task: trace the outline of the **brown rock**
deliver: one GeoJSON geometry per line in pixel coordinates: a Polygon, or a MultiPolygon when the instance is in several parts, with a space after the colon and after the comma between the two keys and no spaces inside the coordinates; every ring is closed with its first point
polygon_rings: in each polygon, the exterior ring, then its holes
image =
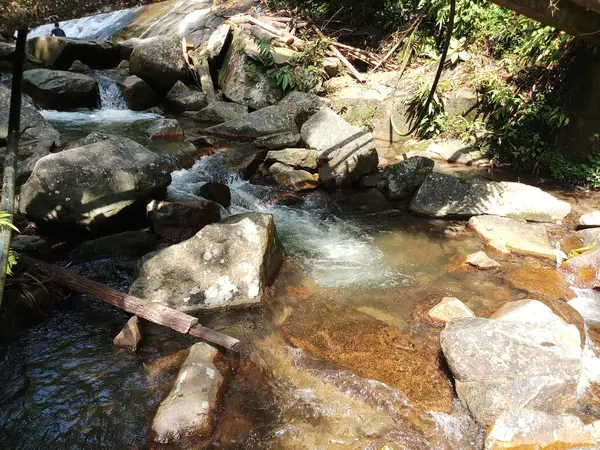
{"type": "Polygon", "coordinates": [[[514,287],[518,289],[523,290],[535,296],[535,298],[546,299],[569,300],[575,298],[575,294],[572,290],[562,274],[553,269],[549,268],[520,267],[506,270],[505,275],[506,280],[514,287]]]}
{"type": "Polygon", "coordinates": [[[285,337],[289,342],[316,357],[353,372],[364,378],[377,380],[403,392],[417,405],[428,410],[447,412],[452,411],[452,388],[449,380],[439,367],[439,348],[430,342],[403,333],[381,321],[354,310],[331,305],[323,306],[309,302],[301,304],[290,316],[282,327],[285,337]],[[315,316],[320,319],[315,323],[315,316]]]}
{"type": "Polygon", "coordinates": [[[219,222],[221,218],[219,206],[215,203],[210,201],[180,202],[161,202],[153,201],[148,204],[147,209],[149,217],[152,223],[153,231],[167,241],[174,243],[183,241],[190,238],[207,225],[214,223],[219,222]]]}
{"type": "Polygon", "coordinates": [[[562,265],[562,269],[572,276],[576,286],[580,288],[600,288],[600,247],[599,247],[568,260],[562,265]]]}
{"type": "Polygon", "coordinates": [[[120,333],[114,338],[113,345],[117,348],[122,348],[133,352],[137,351],[137,348],[142,339],[142,336],[139,327],[139,320],[137,316],[132,316],[125,325],[120,333]]]}
{"type": "Polygon", "coordinates": [[[231,205],[231,194],[230,190],[228,186],[224,184],[216,182],[209,182],[200,187],[200,194],[205,198],[213,201],[227,208],[231,205]]]}
{"type": "Polygon", "coordinates": [[[317,181],[311,173],[303,170],[291,170],[287,171],[284,171],[277,173],[273,177],[278,184],[295,192],[298,192],[315,189],[318,185],[317,181]]]}

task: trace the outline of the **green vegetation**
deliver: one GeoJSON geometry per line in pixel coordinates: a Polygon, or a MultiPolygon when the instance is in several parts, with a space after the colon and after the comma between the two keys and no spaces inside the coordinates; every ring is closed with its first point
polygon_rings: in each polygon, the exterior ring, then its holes
{"type": "MultiPolygon", "coordinates": [[[[0,227],[8,227],[12,229],[17,232],[20,231],[12,224],[11,216],[8,212],[4,211],[0,211],[0,227]]],[[[14,250],[10,249],[8,256],[8,263],[6,272],[8,275],[12,275],[12,269],[17,263],[18,254],[14,250]]]]}

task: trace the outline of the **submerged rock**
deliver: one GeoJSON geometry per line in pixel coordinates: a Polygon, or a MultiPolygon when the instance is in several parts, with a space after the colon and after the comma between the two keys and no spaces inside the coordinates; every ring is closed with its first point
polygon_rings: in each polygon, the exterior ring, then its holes
{"type": "Polygon", "coordinates": [[[207,100],[206,95],[202,92],[190,88],[180,81],[179,81],[174,84],[165,97],[164,102],[164,107],[166,112],[177,113],[182,113],[186,111],[198,111],[207,106],[207,100]]]}
{"type": "Polygon", "coordinates": [[[537,188],[523,184],[510,182],[495,182],[484,180],[462,180],[447,174],[433,173],[427,177],[414,196],[410,205],[410,210],[415,213],[435,217],[446,217],[467,218],[477,215],[487,214],[510,217],[517,219],[539,222],[553,222],[562,220],[568,215],[571,209],[570,205],[537,188]]]}
{"type": "Polygon", "coordinates": [[[500,267],[500,264],[496,261],[488,257],[486,253],[481,251],[468,255],[465,262],[470,265],[482,270],[486,270],[495,268],[500,267]]]}
{"type": "Polygon", "coordinates": [[[600,246],[569,259],[561,265],[561,269],[571,275],[576,286],[580,288],[586,288],[590,289],[595,288],[600,288],[600,246]]]}
{"type": "Polygon", "coordinates": [[[567,301],[572,299],[576,296],[563,275],[552,268],[519,267],[517,268],[509,268],[504,273],[506,280],[514,287],[525,291],[539,299],[546,298],[567,301]]]}
{"type": "Polygon", "coordinates": [[[428,158],[418,156],[414,156],[400,163],[386,166],[383,170],[383,177],[387,180],[386,189],[387,198],[397,201],[410,197],[413,193],[433,170],[434,166],[434,161],[428,158]]]}
{"type": "Polygon", "coordinates": [[[99,88],[96,80],[86,75],[72,72],[43,69],[33,69],[25,72],[23,76],[24,81],[23,88],[24,92],[32,97],[33,101],[41,108],[46,109],[63,110],[81,108],[95,108],[100,106],[100,97],[99,88]]]}
{"type": "Polygon", "coordinates": [[[551,415],[538,411],[527,409],[513,409],[502,414],[488,431],[484,446],[485,450],[501,450],[538,449],[567,449],[596,447],[600,442],[598,432],[598,421],[587,426],[576,416],[566,414],[558,415],[551,415]]]}
{"type": "Polygon", "coordinates": [[[102,135],[97,134],[97,142],[46,156],[38,161],[29,180],[21,187],[20,210],[30,218],[36,221],[84,225],[98,224],[117,215],[127,207],[164,191],[171,181],[168,165],[161,157],[135,142],[126,138],[106,135],[104,140],[100,140],[102,135]]]}
{"type": "Polygon", "coordinates": [[[215,416],[221,404],[225,379],[215,363],[221,355],[219,351],[205,343],[197,343],[191,347],[187,358],[181,368],[172,389],[166,398],[162,401],[152,422],[151,431],[151,438],[156,444],[175,446],[179,448],[204,448],[209,442],[215,426],[215,416]]]}
{"type": "Polygon", "coordinates": [[[212,135],[243,141],[253,141],[261,137],[268,136],[290,132],[297,135],[298,131],[293,120],[282,112],[278,106],[269,106],[241,117],[206,129],[205,132],[212,135]]]}
{"type": "Polygon", "coordinates": [[[183,54],[181,46],[181,38],[175,35],[168,36],[160,36],[145,40],[135,46],[129,59],[130,65],[129,71],[131,75],[136,75],[141,78],[153,88],[160,95],[164,95],[178,81],[186,81],[189,71],[188,67],[183,58],[183,54]]]}
{"type": "Polygon", "coordinates": [[[428,314],[431,318],[445,322],[449,322],[450,320],[475,317],[475,315],[471,309],[466,306],[463,302],[456,298],[450,297],[444,297],[439,303],[430,310],[428,314]]]}
{"type": "Polygon", "coordinates": [[[579,220],[579,225],[587,227],[600,227],[600,210],[596,210],[598,211],[593,211],[589,213],[582,215],[579,220]]]}
{"type": "Polygon", "coordinates": [[[320,163],[319,173],[322,183],[328,188],[338,188],[356,182],[364,175],[376,171],[379,161],[372,134],[351,125],[329,108],[324,108],[315,114],[302,125],[301,134],[303,140],[309,148],[315,150],[319,153],[320,163]]]}
{"type": "Polygon", "coordinates": [[[318,168],[318,152],[312,150],[300,148],[289,148],[279,151],[272,151],[268,152],[265,161],[265,165],[271,165],[278,162],[293,168],[311,171],[316,171],[318,168]]]}
{"type": "Polygon", "coordinates": [[[581,373],[582,355],[581,338],[577,327],[566,323],[542,303],[533,299],[508,303],[488,319],[473,318],[450,321],[442,332],[440,339],[444,355],[455,378],[456,391],[477,422],[485,426],[491,425],[503,413],[513,409],[526,408],[534,409],[551,414],[563,413],[575,403],[577,384],[581,373]]]}
{"type": "Polygon", "coordinates": [[[135,111],[143,111],[157,105],[158,101],[157,95],[151,87],[143,80],[136,75],[129,76],[119,83],[123,96],[128,108],[135,111]]]}
{"type": "Polygon", "coordinates": [[[139,320],[137,316],[132,316],[125,325],[121,331],[114,339],[113,344],[115,348],[122,348],[128,350],[132,352],[136,352],[139,344],[141,342],[142,338],[141,332],[139,328],[139,320]]]}
{"type": "Polygon", "coordinates": [[[513,253],[521,255],[529,255],[542,257],[552,259],[556,259],[556,254],[549,240],[546,227],[542,224],[533,224],[512,220],[504,217],[494,216],[478,216],[469,219],[469,227],[476,231],[486,244],[502,253],[513,253]]]}
{"type": "Polygon", "coordinates": [[[218,205],[210,201],[178,202],[158,202],[154,200],[147,207],[148,216],[152,224],[153,231],[164,239],[170,242],[180,242],[188,239],[192,237],[207,225],[218,222],[221,218],[220,210],[218,205]]]}
{"type": "Polygon", "coordinates": [[[249,213],[230,217],[216,224],[209,225],[188,240],[148,255],[140,261],[138,274],[131,287],[131,294],[184,311],[206,311],[232,307],[259,305],[264,297],[267,286],[272,282],[283,261],[283,250],[271,215],[259,213],[249,213]]]}
{"type": "Polygon", "coordinates": [[[248,114],[248,108],[247,106],[229,102],[221,101],[216,101],[211,103],[203,109],[197,112],[194,117],[195,122],[221,123],[238,119],[248,114]]]}
{"type": "Polygon", "coordinates": [[[150,127],[146,131],[146,135],[152,140],[180,141],[184,141],[184,132],[176,119],[169,119],[161,118],[154,121],[150,127]]]}
{"type": "Polygon", "coordinates": [[[155,249],[157,242],[156,235],[142,231],[127,231],[125,232],[95,239],[79,244],[69,255],[70,260],[75,264],[107,258],[138,258],[155,249]]]}

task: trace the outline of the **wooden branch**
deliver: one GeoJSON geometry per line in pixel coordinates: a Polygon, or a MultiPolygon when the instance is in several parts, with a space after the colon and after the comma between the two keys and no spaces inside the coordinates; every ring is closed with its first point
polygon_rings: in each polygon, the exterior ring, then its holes
{"type": "Polygon", "coordinates": [[[198,323],[198,319],[171,308],[116,291],[100,283],[88,279],[72,270],[40,261],[21,253],[18,263],[30,268],[43,270],[53,282],[68,289],[92,296],[153,323],[171,328],[183,334],[190,334],[209,342],[230,350],[238,344],[239,340],[214,330],[203,327],[198,323]]]}
{"type": "Polygon", "coordinates": [[[276,28],[270,24],[266,23],[251,16],[247,15],[241,15],[239,16],[233,16],[228,20],[234,23],[240,25],[244,23],[250,23],[256,25],[273,34],[287,41],[291,41],[288,45],[296,44],[301,46],[305,44],[302,40],[294,36],[288,34],[276,28]]]}
{"type": "Polygon", "coordinates": [[[398,41],[388,52],[374,68],[373,71],[375,71],[388,60],[399,47],[402,43],[404,39],[399,39],[398,41]]]}
{"type": "MultiPolygon", "coordinates": [[[[334,53],[337,58],[349,69],[352,74],[359,82],[364,83],[366,82],[366,80],[347,59],[341,53],[334,45],[330,44],[329,47],[334,53]]],[[[326,39],[325,35],[313,24],[313,28],[317,35],[322,39],[326,39]]]]}

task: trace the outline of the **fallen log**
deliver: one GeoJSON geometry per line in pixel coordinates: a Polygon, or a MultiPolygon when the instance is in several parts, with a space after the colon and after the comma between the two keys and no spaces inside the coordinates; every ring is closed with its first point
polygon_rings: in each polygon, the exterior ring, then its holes
{"type": "Polygon", "coordinates": [[[40,261],[23,254],[19,258],[19,264],[32,269],[39,269],[44,271],[50,280],[59,285],[74,291],[92,296],[132,314],[159,325],[168,327],[183,334],[189,334],[226,349],[231,350],[239,344],[239,340],[214,330],[201,326],[197,318],[171,308],[119,292],[98,282],[90,280],[72,270],[40,261]]]}
{"type": "MultiPolygon", "coordinates": [[[[359,82],[364,83],[367,81],[356,69],[340,51],[332,44],[330,44],[329,48],[342,63],[349,69],[352,74],[359,82]]],[[[322,39],[326,39],[325,35],[313,24],[313,28],[316,34],[322,39]]]]}
{"type": "Polygon", "coordinates": [[[213,82],[209,67],[208,56],[205,52],[195,52],[193,51],[188,53],[189,58],[191,59],[196,71],[200,84],[202,90],[206,95],[208,102],[211,103],[217,99],[213,82]]]}

